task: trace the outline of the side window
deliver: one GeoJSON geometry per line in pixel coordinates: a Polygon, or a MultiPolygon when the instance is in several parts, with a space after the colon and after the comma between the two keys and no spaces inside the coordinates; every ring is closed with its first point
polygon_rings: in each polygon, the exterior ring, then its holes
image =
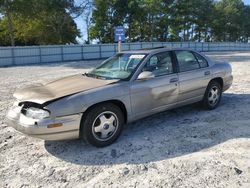
{"type": "Polygon", "coordinates": [[[144,71],[149,71],[153,73],[156,77],[159,76],[171,74],[173,73],[173,68],[171,56],[170,52],[163,52],[152,56],[149,60],[147,64],[145,66],[143,70],[144,71]]]}
{"type": "Polygon", "coordinates": [[[196,53],[194,53],[199,63],[201,68],[203,68],[208,67],[208,63],[205,58],[203,58],[200,54],[196,53]]]}
{"type": "Polygon", "coordinates": [[[190,71],[191,70],[198,69],[200,68],[199,64],[196,59],[194,55],[191,52],[187,51],[175,51],[179,66],[180,72],[190,71]]]}
{"type": "Polygon", "coordinates": [[[150,58],[149,62],[150,66],[156,66],[158,61],[158,57],[156,56],[154,56],[150,58]]]}

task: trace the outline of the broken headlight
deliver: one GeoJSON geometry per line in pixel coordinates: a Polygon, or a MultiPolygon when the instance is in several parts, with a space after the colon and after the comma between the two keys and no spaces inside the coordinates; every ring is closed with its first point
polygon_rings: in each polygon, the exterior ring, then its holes
{"type": "Polygon", "coordinates": [[[44,119],[50,116],[50,112],[47,110],[34,107],[28,107],[30,108],[26,109],[26,111],[25,115],[30,118],[37,119],[44,119]]]}

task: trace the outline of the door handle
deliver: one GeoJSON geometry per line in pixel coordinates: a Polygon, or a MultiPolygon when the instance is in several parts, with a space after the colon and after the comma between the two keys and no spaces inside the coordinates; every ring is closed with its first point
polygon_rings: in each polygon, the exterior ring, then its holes
{"type": "Polygon", "coordinates": [[[170,83],[173,83],[178,82],[178,78],[171,78],[170,81],[170,83]]]}
{"type": "Polygon", "coordinates": [[[205,70],[204,75],[210,75],[212,73],[210,71],[206,71],[205,70]]]}

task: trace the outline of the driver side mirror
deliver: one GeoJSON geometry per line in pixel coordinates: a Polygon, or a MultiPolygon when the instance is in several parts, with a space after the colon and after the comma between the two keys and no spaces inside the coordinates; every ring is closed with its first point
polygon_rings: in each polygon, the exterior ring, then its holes
{"type": "Polygon", "coordinates": [[[155,76],[152,72],[148,71],[144,71],[140,73],[137,79],[140,80],[147,80],[155,77],[155,76]]]}

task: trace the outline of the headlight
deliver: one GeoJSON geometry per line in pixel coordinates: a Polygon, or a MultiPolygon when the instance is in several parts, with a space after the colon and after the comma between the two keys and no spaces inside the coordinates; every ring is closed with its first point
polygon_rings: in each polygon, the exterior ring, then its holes
{"type": "Polygon", "coordinates": [[[31,107],[26,110],[26,114],[25,115],[30,118],[37,119],[43,119],[49,117],[50,115],[49,111],[46,110],[33,107],[31,107]]]}

